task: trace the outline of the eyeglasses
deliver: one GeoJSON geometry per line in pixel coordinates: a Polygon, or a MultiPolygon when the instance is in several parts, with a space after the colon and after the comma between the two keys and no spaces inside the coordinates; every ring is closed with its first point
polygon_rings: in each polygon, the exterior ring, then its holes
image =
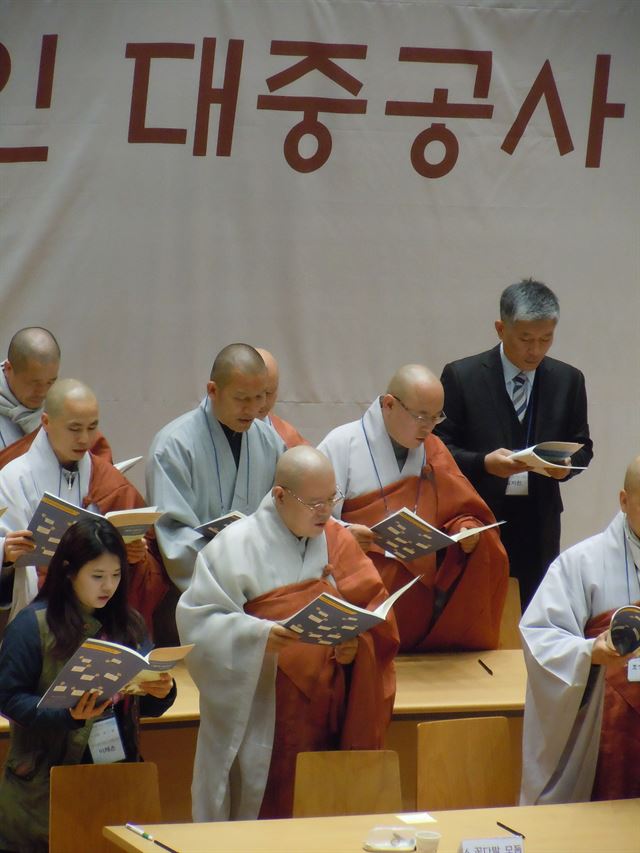
{"type": "Polygon", "coordinates": [[[338,503],[344,499],[344,496],[339,489],[338,489],[333,497],[324,500],[311,503],[304,500],[296,494],[289,487],[283,486],[284,491],[288,492],[294,498],[307,509],[312,512],[319,512],[327,508],[331,509],[338,503]]]}
{"type": "Polygon", "coordinates": [[[418,413],[410,409],[404,404],[402,400],[395,395],[390,395],[398,401],[404,410],[418,423],[427,423],[435,426],[443,422],[447,418],[444,410],[436,415],[429,415],[418,413]]]}

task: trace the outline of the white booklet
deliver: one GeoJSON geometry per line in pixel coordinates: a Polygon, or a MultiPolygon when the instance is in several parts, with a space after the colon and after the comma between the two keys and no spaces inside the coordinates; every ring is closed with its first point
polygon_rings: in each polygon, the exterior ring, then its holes
{"type": "Polygon", "coordinates": [[[544,476],[551,476],[546,469],[579,470],[585,470],[585,466],[574,466],[565,464],[565,460],[569,458],[583,447],[583,444],[574,442],[547,441],[513,453],[508,458],[523,462],[533,471],[544,476]]]}
{"type": "Polygon", "coordinates": [[[357,636],[384,621],[395,601],[415,583],[420,579],[421,575],[414,578],[390,596],[373,611],[366,610],[328,593],[323,593],[295,614],[279,623],[298,634],[302,642],[323,645],[337,645],[357,636]]]}
{"type": "Polygon", "coordinates": [[[404,507],[370,528],[376,535],[376,544],[382,547],[394,557],[407,562],[421,557],[481,532],[503,524],[503,521],[462,530],[451,536],[432,526],[409,509],[404,507]]]}

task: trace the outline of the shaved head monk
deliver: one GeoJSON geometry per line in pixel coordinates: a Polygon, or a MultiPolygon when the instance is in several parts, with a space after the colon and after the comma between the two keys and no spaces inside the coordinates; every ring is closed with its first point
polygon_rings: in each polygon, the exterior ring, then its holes
{"type": "MultiPolygon", "coordinates": [[[[0,519],[0,527],[3,562],[0,584],[2,604],[11,606],[12,616],[32,600],[37,591],[37,566],[12,568],[18,557],[33,550],[32,534],[26,529],[45,491],[62,498],[66,501],[102,514],[114,510],[131,509],[146,506],[142,496],[110,462],[89,452],[98,429],[99,407],[94,392],[83,382],[73,379],[62,379],[53,384],[44,400],[42,426],[26,453],[6,465],[0,473],[0,505],[7,506],[7,511],[0,519]]],[[[130,603],[143,614],[150,629],[152,613],[168,588],[151,533],[146,538],[127,544],[127,555],[133,570],[129,594],[130,603]]]]}
{"type": "Polygon", "coordinates": [[[267,383],[265,391],[265,403],[259,413],[259,417],[274,429],[288,448],[310,443],[289,423],[274,413],[273,409],[277,401],[279,382],[279,365],[271,352],[262,348],[257,348],[257,352],[261,355],[267,370],[267,383]]]}
{"type": "Polygon", "coordinates": [[[423,576],[395,605],[402,651],[496,648],[509,571],[506,556],[496,529],[471,536],[446,550],[407,562],[390,557],[376,545],[371,526],[405,506],[433,526],[450,535],[466,528],[490,524],[495,520],[487,506],[460,471],[444,444],[432,433],[434,426],[445,418],[443,388],[435,374],[423,365],[409,364],[398,369],[389,382],[385,393],[374,401],[360,420],[336,428],[327,435],[318,447],[333,463],[338,486],[346,498],[334,508],[334,514],[348,524],[351,532],[376,565],[390,594],[418,575],[423,576]]]}
{"type": "MultiPolygon", "coordinates": [[[[613,613],[621,607],[640,604],[640,456],[629,463],[619,497],[620,510],[605,530],[567,549],[552,562],[522,618],[520,626],[528,678],[524,717],[523,764],[521,803],[525,805],[633,798],[640,796],[640,738],[640,685],[627,670],[630,659],[638,652],[631,646],[616,648],[609,631],[613,613]]],[[[637,637],[638,622],[632,616],[626,636],[637,637]]]]}
{"type": "Polygon", "coordinates": [[[206,395],[197,408],[179,417],[160,430],[153,441],[147,465],[147,491],[149,499],[166,513],[156,526],[159,544],[168,573],[178,590],[185,591],[190,580],[196,557],[208,540],[193,529],[235,509],[245,514],[253,512],[273,484],[277,460],[286,447],[273,430],[258,418],[264,405],[268,378],[267,369],[261,355],[252,347],[243,343],[233,343],[221,350],[215,358],[206,390],[206,395]]]}
{"type": "Polygon", "coordinates": [[[291,817],[296,756],[299,751],[381,748],[393,706],[395,679],[392,662],[399,644],[393,615],[377,627],[335,647],[301,642],[296,634],[278,625],[325,591],[362,607],[374,608],[387,597],[376,568],[363,553],[353,536],[330,516],[339,497],[330,460],[311,447],[301,446],[288,450],[278,461],[274,486],[253,515],[228,526],[199,553],[191,585],[179,601],[177,617],[182,640],[197,643],[189,658],[189,668],[200,691],[201,713],[192,792],[194,821],[291,817]]]}
{"type": "MultiPolygon", "coordinates": [[[[0,468],[27,451],[40,427],[43,403],[46,395],[57,379],[60,363],[60,348],[52,333],[43,327],[27,327],[18,331],[10,341],[7,358],[3,363],[0,378],[0,468]]],[[[110,447],[101,433],[96,433],[91,451],[112,461],[110,447]]]]}

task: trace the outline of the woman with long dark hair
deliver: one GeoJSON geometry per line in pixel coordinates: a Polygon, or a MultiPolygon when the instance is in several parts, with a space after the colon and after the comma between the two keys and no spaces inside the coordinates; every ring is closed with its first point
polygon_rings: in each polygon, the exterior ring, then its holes
{"type": "Polygon", "coordinates": [[[145,628],[141,617],[127,605],[128,562],[123,538],[105,518],[78,521],[65,532],[51,561],[44,585],[34,602],[9,623],[0,652],[0,711],[11,720],[11,739],[9,753],[0,784],[0,851],[16,853],[47,853],[48,844],[49,770],[54,764],[93,763],[92,750],[106,740],[117,760],[140,761],[138,746],[139,715],[160,716],[174,701],[176,689],[169,674],[161,674],[157,680],[143,683],[144,697],[125,696],[99,703],[94,692],[86,691],[72,709],[39,709],[36,704],[68,660],[84,640],[94,637],[117,642],[146,652],[145,628]]]}

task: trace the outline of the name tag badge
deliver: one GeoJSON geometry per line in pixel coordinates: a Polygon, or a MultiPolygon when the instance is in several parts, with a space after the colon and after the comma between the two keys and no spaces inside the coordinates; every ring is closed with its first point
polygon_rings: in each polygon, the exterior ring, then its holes
{"type": "Polygon", "coordinates": [[[524,471],[511,475],[508,480],[505,494],[511,496],[524,496],[528,495],[528,471],[524,471]]]}
{"type": "Polygon", "coordinates": [[[629,659],[627,665],[627,676],[629,682],[640,682],[640,657],[636,657],[629,659]]]}
{"type": "Polygon", "coordinates": [[[94,722],[88,743],[93,762],[97,764],[107,764],[125,760],[125,753],[117,722],[114,715],[94,722]]]}
{"type": "Polygon", "coordinates": [[[519,836],[504,837],[500,837],[473,839],[464,840],[459,844],[458,853],[524,853],[524,839],[519,836]]]}

